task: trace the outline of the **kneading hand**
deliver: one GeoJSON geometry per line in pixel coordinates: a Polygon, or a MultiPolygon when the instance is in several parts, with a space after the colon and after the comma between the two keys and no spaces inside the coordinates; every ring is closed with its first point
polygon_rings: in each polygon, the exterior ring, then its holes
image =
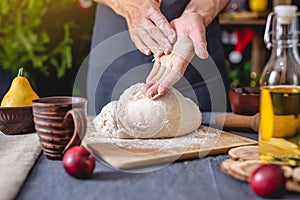
{"type": "Polygon", "coordinates": [[[149,55],[153,52],[156,56],[160,56],[164,54],[169,54],[172,50],[172,45],[176,40],[176,33],[160,10],[160,4],[161,0],[123,0],[114,2],[118,4],[116,12],[121,15],[126,19],[130,35],[132,40],[135,44],[138,49],[144,54],[149,55]]]}
{"type": "Polygon", "coordinates": [[[155,62],[152,70],[146,80],[146,84],[145,88],[146,94],[149,98],[151,98],[165,94],[169,88],[173,86],[183,76],[186,69],[189,63],[195,54],[196,53],[200,58],[204,59],[208,57],[208,53],[206,49],[207,45],[205,35],[205,28],[204,24],[203,19],[200,14],[189,12],[191,13],[185,13],[179,18],[172,21],[171,24],[176,31],[177,35],[177,39],[174,45],[173,50],[170,55],[164,55],[160,57],[155,57],[155,62]]]}

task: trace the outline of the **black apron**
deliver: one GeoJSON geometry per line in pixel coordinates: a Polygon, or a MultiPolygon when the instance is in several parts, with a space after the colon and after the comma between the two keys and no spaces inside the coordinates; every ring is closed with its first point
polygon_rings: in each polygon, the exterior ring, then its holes
{"type": "MultiPolygon", "coordinates": [[[[146,56],[138,51],[131,40],[128,32],[126,20],[122,17],[116,14],[109,8],[100,4],[97,7],[90,54],[89,61],[87,81],[88,114],[98,114],[104,105],[113,100],[118,99],[120,95],[126,88],[135,83],[140,82],[144,82],[153,65],[153,56],[146,56]]],[[[228,88],[224,54],[220,36],[221,31],[217,17],[207,28],[206,36],[208,45],[209,59],[202,60],[195,56],[186,71],[183,79],[177,83],[174,87],[181,91],[184,95],[192,99],[199,107],[201,111],[225,111],[227,108],[227,94],[228,88]]],[[[163,0],[161,6],[161,11],[169,21],[179,17],[190,0],[163,0]]]]}

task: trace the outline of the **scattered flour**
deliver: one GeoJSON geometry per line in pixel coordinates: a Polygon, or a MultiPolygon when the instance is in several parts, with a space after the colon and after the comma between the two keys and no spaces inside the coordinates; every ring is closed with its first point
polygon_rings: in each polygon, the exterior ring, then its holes
{"type": "Polygon", "coordinates": [[[138,150],[147,151],[168,151],[170,152],[187,151],[190,149],[209,150],[213,148],[218,140],[219,136],[220,136],[221,132],[220,130],[212,129],[202,126],[191,133],[183,136],[171,138],[149,139],[129,139],[109,137],[104,136],[99,134],[95,129],[92,123],[89,123],[88,131],[84,139],[85,143],[106,143],[113,144],[121,148],[128,150],[133,150],[140,151],[138,150]]]}

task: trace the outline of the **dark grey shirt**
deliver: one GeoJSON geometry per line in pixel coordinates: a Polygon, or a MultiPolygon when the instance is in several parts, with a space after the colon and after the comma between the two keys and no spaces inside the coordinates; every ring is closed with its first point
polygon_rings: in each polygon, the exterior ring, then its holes
{"type": "MultiPolygon", "coordinates": [[[[136,49],[130,38],[127,27],[126,20],[107,7],[99,4],[97,7],[96,16],[91,46],[92,50],[89,59],[87,86],[87,94],[89,102],[88,111],[91,114],[98,114],[104,105],[113,100],[117,99],[124,90],[131,85],[138,82],[144,82],[153,65],[152,60],[154,56],[145,56],[136,49]]],[[[174,86],[186,96],[194,100],[199,106],[202,111],[223,111],[227,109],[227,74],[225,68],[225,60],[220,35],[221,30],[218,21],[217,17],[207,28],[206,36],[208,45],[209,59],[202,60],[195,56],[186,71],[185,77],[174,86]]],[[[189,2],[188,0],[163,0],[161,6],[161,11],[169,21],[179,17],[189,2]]]]}

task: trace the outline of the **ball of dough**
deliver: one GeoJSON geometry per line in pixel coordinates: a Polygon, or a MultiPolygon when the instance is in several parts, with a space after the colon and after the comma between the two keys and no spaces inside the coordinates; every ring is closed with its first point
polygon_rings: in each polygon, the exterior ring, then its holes
{"type": "Polygon", "coordinates": [[[202,115],[197,105],[189,99],[184,97],[178,90],[172,88],[164,95],[154,100],[147,98],[143,89],[145,84],[141,83],[137,83],[124,91],[118,101],[113,101],[107,104],[96,117],[93,121],[97,132],[103,136],[121,138],[167,138],[185,135],[194,131],[201,125],[202,119],[202,115]]]}

